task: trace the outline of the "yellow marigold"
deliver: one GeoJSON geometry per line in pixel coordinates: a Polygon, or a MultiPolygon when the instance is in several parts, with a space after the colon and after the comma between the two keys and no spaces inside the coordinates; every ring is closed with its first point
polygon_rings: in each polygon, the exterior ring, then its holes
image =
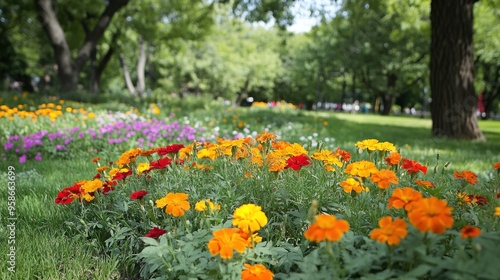
{"type": "Polygon", "coordinates": [[[407,211],[411,210],[412,208],[412,204],[422,199],[422,194],[419,192],[410,187],[406,187],[404,188],[398,188],[393,191],[392,195],[389,199],[388,209],[389,208],[394,208],[392,207],[399,209],[403,208],[407,211]]]}
{"type": "Polygon", "coordinates": [[[373,173],[378,172],[378,170],[373,162],[368,161],[364,160],[360,160],[362,161],[355,162],[348,164],[344,172],[349,174],[353,176],[358,176],[364,178],[368,177],[373,173]]]}
{"type": "Polygon", "coordinates": [[[427,232],[429,231],[434,233],[441,234],[448,228],[452,227],[454,221],[451,212],[453,208],[448,206],[446,200],[441,200],[435,197],[428,198],[423,198],[413,204],[413,208],[409,211],[408,216],[410,222],[414,227],[423,232],[427,232]]]}
{"type": "Polygon", "coordinates": [[[189,194],[181,193],[168,193],[165,197],[160,199],[156,200],[156,205],[158,208],[162,208],[166,206],[165,212],[175,217],[179,217],[184,215],[184,211],[190,210],[190,205],[187,199],[189,194]]]}
{"type": "Polygon", "coordinates": [[[99,173],[102,172],[103,172],[109,169],[109,166],[106,165],[106,166],[97,167],[96,169],[99,173]]]}
{"type": "Polygon", "coordinates": [[[236,209],[233,214],[232,224],[237,227],[243,231],[251,232],[255,232],[267,224],[268,218],[262,210],[261,212],[261,207],[254,204],[244,204],[236,209]]]}
{"type": "Polygon", "coordinates": [[[325,240],[334,242],[340,240],[345,232],[349,231],[349,223],[344,220],[338,220],[335,216],[331,215],[324,214],[320,214],[316,216],[316,220],[304,233],[305,238],[311,241],[317,242],[321,242],[325,240]]]}
{"type": "Polygon", "coordinates": [[[456,178],[459,179],[463,179],[469,182],[469,184],[473,185],[477,183],[477,175],[474,173],[470,171],[466,170],[467,171],[460,171],[462,172],[455,171],[453,175],[455,179],[456,178]]]}
{"type": "Polygon", "coordinates": [[[252,265],[246,263],[244,264],[245,268],[241,273],[242,279],[243,280],[272,280],[274,276],[274,274],[263,265],[261,264],[256,264],[252,266],[252,265]]]}
{"type": "Polygon", "coordinates": [[[339,184],[344,190],[344,192],[349,193],[350,193],[353,191],[354,191],[359,194],[360,193],[363,191],[368,192],[369,192],[369,189],[364,187],[359,181],[354,178],[350,177],[349,178],[345,180],[339,184]]]}
{"type": "Polygon", "coordinates": [[[101,180],[97,179],[95,179],[91,181],[86,181],[81,187],[82,191],[83,189],[85,193],[92,193],[102,188],[103,184],[101,180]]]}
{"type": "Polygon", "coordinates": [[[367,139],[365,140],[359,141],[354,145],[360,149],[365,150],[365,148],[369,152],[373,151],[378,149],[378,146],[379,140],[375,139],[367,139]]]}
{"type": "Polygon", "coordinates": [[[494,215],[500,217],[500,205],[499,207],[495,207],[495,211],[494,215]]]}
{"type": "Polygon", "coordinates": [[[389,245],[398,245],[402,239],[406,237],[408,232],[407,229],[407,225],[405,221],[398,218],[393,221],[393,217],[387,216],[380,219],[378,223],[380,228],[374,229],[370,234],[370,238],[377,241],[382,243],[386,243],[389,245]]]}
{"type": "Polygon", "coordinates": [[[384,169],[372,174],[370,178],[371,181],[377,184],[380,189],[387,189],[389,188],[391,183],[397,185],[398,183],[398,178],[394,172],[390,170],[386,170],[384,169]]]}
{"type": "Polygon", "coordinates": [[[298,156],[304,154],[308,155],[308,151],[301,145],[297,143],[295,143],[291,145],[286,147],[285,149],[285,153],[290,156],[298,156]]]}
{"type": "Polygon", "coordinates": [[[394,151],[396,148],[394,144],[390,142],[381,142],[377,144],[376,145],[376,149],[380,151],[394,151]]]}
{"type": "Polygon", "coordinates": [[[210,212],[214,212],[216,210],[220,210],[220,205],[216,205],[209,199],[204,199],[206,200],[201,200],[196,203],[195,206],[195,210],[201,212],[206,211],[204,210],[210,209],[210,212]]]}
{"type": "Polygon", "coordinates": [[[461,238],[473,238],[478,236],[481,234],[481,230],[477,227],[474,227],[469,225],[465,225],[460,231],[461,235],[461,238]]]}
{"type": "Polygon", "coordinates": [[[191,145],[186,146],[178,151],[180,160],[181,159],[189,159],[193,151],[194,144],[189,144],[191,145]]]}
{"type": "Polygon", "coordinates": [[[137,166],[137,174],[141,174],[145,171],[149,170],[150,166],[149,163],[143,162],[144,163],[139,163],[137,166]]]}
{"type": "Polygon", "coordinates": [[[215,146],[213,146],[209,148],[204,148],[198,151],[197,153],[197,157],[201,159],[202,158],[208,158],[212,160],[215,160],[217,157],[217,147],[215,146]]]}
{"type": "Polygon", "coordinates": [[[110,181],[117,173],[125,173],[129,171],[129,169],[127,168],[112,168],[108,173],[110,181]]]}
{"type": "Polygon", "coordinates": [[[225,228],[213,232],[214,237],[208,242],[208,248],[210,252],[213,256],[220,254],[221,259],[228,259],[232,258],[233,254],[233,249],[243,254],[247,246],[247,242],[238,232],[239,230],[235,228],[225,228]]]}
{"type": "Polygon", "coordinates": [[[343,165],[342,163],[333,151],[325,150],[319,150],[321,151],[317,151],[310,157],[313,159],[320,160],[321,162],[322,160],[324,165],[337,165],[338,167],[342,167],[343,165]]]}
{"type": "Polygon", "coordinates": [[[262,166],[263,164],[263,158],[261,153],[259,149],[254,147],[253,147],[250,149],[251,153],[251,161],[252,163],[257,165],[258,166],[262,166]]]}

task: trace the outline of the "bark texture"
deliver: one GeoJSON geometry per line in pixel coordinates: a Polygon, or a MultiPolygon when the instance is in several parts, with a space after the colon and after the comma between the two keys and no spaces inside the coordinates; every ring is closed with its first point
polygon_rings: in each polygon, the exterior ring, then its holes
{"type": "Polygon", "coordinates": [[[432,123],[432,136],[474,140],[484,140],[484,137],[478,126],[476,113],[477,107],[477,99],[474,87],[474,80],[473,73],[474,69],[473,48],[473,0],[431,0],[431,45],[430,80],[432,101],[431,105],[432,123]]]}

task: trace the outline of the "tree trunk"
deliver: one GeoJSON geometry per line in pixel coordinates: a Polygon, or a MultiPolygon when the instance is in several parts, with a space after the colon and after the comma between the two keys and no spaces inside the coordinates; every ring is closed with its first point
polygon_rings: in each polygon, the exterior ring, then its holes
{"type": "Polygon", "coordinates": [[[484,137],[479,128],[476,115],[477,99],[475,93],[473,72],[474,68],[472,35],[473,29],[473,6],[474,0],[431,0],[431,45],[430,80],[432,101],[431,105],[432,123],[432,135],[439,137],[443,136],[457,139],[484,140],[484,137]]]}
{"type": "Polygon", "coordinates": [[[392,109],[392,106],[394,102],[394,94],[396,86],[397,76],[393,73],[388,73],[387,76],[387,91],[383,94],[382,98],[382,102],[383,108],[380,113],[382,115],[389,115],[392,109]]]}
{"type": "Polygon", "coordinates": [[[140,99],[144,97],[145,87],[145,70],[146,66],[147,58],[146,44],[142,38],[141,37],[139,44],[139,56],[137,66],[137,82],[136,91],[137,95],[140,99]]]}
{"type": "Polygon", "coordinates": [[[131,79],[130,73],[126,64],[126,62],[123,54],[121,52],[119,55],[120,66],[121,65],[124,76],[125,81],[127,88],[129,91],[132,97],[137,97],[137,94],[136,89],[131,79]]]}
{"type": "Polygon", "coordinates": [[[60,82],[60,91],[67,92],[76,90],[79,75],[84,65],[88,60],[93,49],[95,49],[99,40],[110,23],[113,16],[118,10],[127,5],[130,0],[110,0],[91,32],[87,34],[75,60],[72,59],[71,52],[65,37],[64,31],[61,26],[54,11],[52,0],[34,0],[39,20],[43,28],[49,39],[53,49],[58,67],[58,74],[60,82]]]}

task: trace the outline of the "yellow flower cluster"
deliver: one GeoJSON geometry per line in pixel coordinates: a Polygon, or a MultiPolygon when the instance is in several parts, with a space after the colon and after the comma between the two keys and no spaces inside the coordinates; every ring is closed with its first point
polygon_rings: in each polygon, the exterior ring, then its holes
{"type": "Polygon", "coordinates": [[[0,118],[7,118],[12,121],[16,116],[22,118],[22,119],[31,118],[33,122],[37,121],[39,117],[47,117],[54,122],[65,113],[78,114],[83,115],[84,119],[95,118],[95,113],[88,111],[82,108],[77,109],[69,107],[63,108],[64,100],[60,100],[59,104],[49,103],[43,103],[37,107],[31,107],[27,108],[28,106],[20,104],[17,107],[11,108],[6,105],[0,105],[0,118]]]}

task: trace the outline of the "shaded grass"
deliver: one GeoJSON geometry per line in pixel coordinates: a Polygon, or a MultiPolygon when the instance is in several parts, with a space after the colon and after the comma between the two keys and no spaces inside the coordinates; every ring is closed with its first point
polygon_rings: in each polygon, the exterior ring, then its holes
{"type": "MultiPolygon", "coordinates": [[[[16,169],[16,233],[15,237],[16,255],[16,273],[12,274],[7,269],[7,261],[2,261],[0,267],[0,279],[118,279],[119,275],[115,261],[96,255],[84,240],[76,240],[65,229],[64,223],[69,217],[70,212],[65,212],[65,206],[57,205],[54,202],[55,195],[63,188],[72,185],[75,181],[92,176],[93,169],[86,159],[76,158],[72,160],[64,160],[37,162],[29,162],[23,165],[16,163],[11,163],[16,169]]],[[[5,257],[8,252],[7,239],[9,233],[5,226],[0,229],[0,254],[5,257]]],[[[0,199],[2,206],[0,210],[3,225],[8,225],[7,198],[7,192],[1,192],[0,199]]],[[[7,168],[9,163],[1,162],[0,167],[0,182],[2,186],[7,186],[7,168]]]]}

